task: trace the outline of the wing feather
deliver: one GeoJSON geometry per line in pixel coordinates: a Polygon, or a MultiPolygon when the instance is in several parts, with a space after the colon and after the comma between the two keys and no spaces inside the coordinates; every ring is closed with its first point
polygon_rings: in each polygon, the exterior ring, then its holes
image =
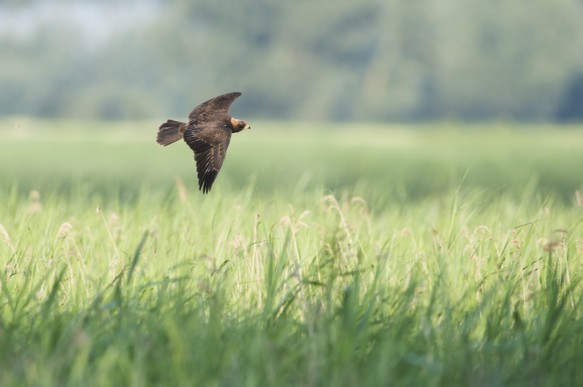
{"type": "Polygon", "coordinates": [[[185,141],[193,151],[195,160],[199,184],[199,188],[204,194],[209,192],[221,168],[230,142],[231,133],[229,129],[219,125],[209,126],[189,128],[185,131],[184,136],[185,141]]]}
{"type": "Polygon", "coordinates": [[[233,92],[218,96],[202,103],[193,109],[193,110],[189,115],[189,120],[203,120],[210,121],[214,119],[214,117],[223,117],[228,114],[229,109],[234,100],[243,94],[239,92],[233,92]]]}

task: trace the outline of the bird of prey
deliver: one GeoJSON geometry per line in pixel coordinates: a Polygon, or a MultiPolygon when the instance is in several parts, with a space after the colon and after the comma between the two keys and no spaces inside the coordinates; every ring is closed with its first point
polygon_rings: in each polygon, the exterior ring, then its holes
{"type": "Polygon", "coordinates": [[[237,92],[232,92],[211,99],[195,107],[190,114],[188,123],[171,120],[168,120],[160,126],[157,136],[157,143],[163,146],[169,145],[183,138],[186,143],[193,151],[198,175],[199,188],[204,194],[209,192],[222,166],[232,133],[240,132],[251,127],[244,121],[231,117],[229,112],[230,104],[243,93],[237,92]]]}

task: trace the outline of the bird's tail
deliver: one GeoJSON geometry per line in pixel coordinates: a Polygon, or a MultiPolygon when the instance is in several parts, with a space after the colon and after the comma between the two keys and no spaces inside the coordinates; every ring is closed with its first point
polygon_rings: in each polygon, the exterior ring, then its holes
{"type": "Polygon", "coordinates": [[[183,138],[183,134],[186,127],[186,124],[182,122],[172,120],[168,120],[160,126],[157,136],[157,143],[163,146],[169,145],[183,138]]]}

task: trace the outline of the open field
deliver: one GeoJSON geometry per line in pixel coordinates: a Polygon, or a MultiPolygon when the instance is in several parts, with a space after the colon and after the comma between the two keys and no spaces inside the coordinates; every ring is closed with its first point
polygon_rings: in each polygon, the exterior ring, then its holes
{"type": "Polygon", "coordinates": [[[252,123],[253,130],[234,135],[223,169],[209,195],[204,196],[195,189],[193,156],[183,143],[160,149],[154,142],[157,123],[100,123],[46,122],[14,118],[0,122],[0,385],[79,386],[261,386],[270,385],[315,386],[583,386],[583,198],[575,192],[583,189],[583,127],[574,127],[440,124],[415,127],[406,126],[252,123]]]}

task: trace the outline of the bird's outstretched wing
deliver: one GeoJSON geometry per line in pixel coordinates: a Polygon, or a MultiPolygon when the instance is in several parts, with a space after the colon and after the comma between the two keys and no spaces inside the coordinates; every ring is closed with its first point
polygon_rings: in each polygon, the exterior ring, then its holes
{"type": "Polygon", "coordinates": [[[208,193],[219,172],[225,158],[226,152],[229,145],[231,134],[230,130],[220,125],[207,126],[188,128],[184,133],[184,140],[194,152],[194,156],[196,164],[199,185],[199,189],[204,193],[208,193]]]}
{"type": "Polygon", "coordinates": [[[218,119],[222,119],[227,116],[230,106],[236,98],[237,98],[243,94],[239,92],[233,92],[218,96],[202,103],[193,109],[193,111],[189,114],[189,118],[191,121],[195,119],[201,121],[210,121],[218,119]]]}

